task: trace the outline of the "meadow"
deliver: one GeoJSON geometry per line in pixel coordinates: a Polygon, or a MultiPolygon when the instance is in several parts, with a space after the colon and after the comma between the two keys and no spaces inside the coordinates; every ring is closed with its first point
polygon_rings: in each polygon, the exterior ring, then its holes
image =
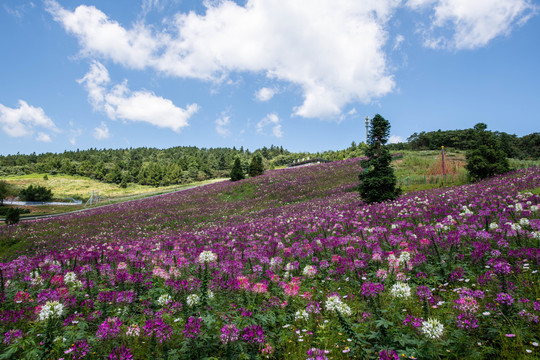
{"type": "Polygon", "coordinates": [[[233,183],[225,182],[52,219],[40,220],[0,228],[0,333],[0,358],[77,359],[336,359],[362,358],[377,359],[473,359],[496,358],[521,359],[540,358],[540,291],[538,270],[540,263],[540,168],[521,169],[480,183],[408,193],[395,201],[369,205],[362,202],[356,190],[360,159],[351,159],[332,163],[265,172],[262,176],[233,183]]]}

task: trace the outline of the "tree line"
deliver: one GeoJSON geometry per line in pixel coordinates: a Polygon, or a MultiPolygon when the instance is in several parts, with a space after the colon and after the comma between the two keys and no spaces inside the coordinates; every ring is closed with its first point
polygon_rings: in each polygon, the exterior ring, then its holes
{"type": "MultiPolygon", "coordinates": [[[[474,127],[469,129],[457,130],[437,131],[414,133],[408,138],[406,143],[392,144],[388,145],[391,150],[434,150],[439,149],[443,146],[450,148],[461,150],[473,150],[477,144],[477,131],[474,127]]],[[[536,159],[540,158],[540,133],[537,132],[520,137],[503,132],[485,130],[491,134],[502,150],[508,158],[531,159],[536,159]]]]}

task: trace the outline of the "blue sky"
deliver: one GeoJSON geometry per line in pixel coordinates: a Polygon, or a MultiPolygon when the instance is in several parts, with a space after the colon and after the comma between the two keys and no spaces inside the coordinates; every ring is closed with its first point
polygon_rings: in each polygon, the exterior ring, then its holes
{"type": "Polygon", "coordinates": [[[58,152],[74,149],[178,146],[259,148],[273,144],[294,151],[319,151],[344,148],[365,139],[364,117],[379,113],[391,122],[391,141],[404,140],[414,132],[469,128],[482,121],[488,128],[521,136],[540,131],[540,4],[531,0],[342,0],[249,0],[245,1],[145,0],[4,0],[0,2],[0,154],[58,152]]]}

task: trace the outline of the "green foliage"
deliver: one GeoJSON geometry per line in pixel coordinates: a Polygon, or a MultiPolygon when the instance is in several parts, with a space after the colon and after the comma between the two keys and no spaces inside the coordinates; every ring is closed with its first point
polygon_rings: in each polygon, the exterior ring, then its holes
{"type": "Polygon", "coordinates": [[[230,180],[232,181],[236,181],[241,180],[245,178],[240,159],[237,157],[234,162],[233,166],[230,173],[230,180]]]}
{"type": "Polygon", "coordinates": [[[498,140],[491,132],[486,131],[486,124],[480,123],[474,126],[475,136],[475,147],[467,152],[466,155],[467,163],[466,168],[469,172],[471,180],[475,181],[487,178],[495,175],[504,173],[509,171],[509,165],[506,153],[502,149],[498,140]]]}
{"type": "Polygon", "coordinates": [[[35,185],[30,185],[25,189],[21,190],[19,195],[21,199],[25,201],[36,202],[47,202],[52,200],[53,195],[51,190],[41,186],[35,185]]]}
{"type": "Polygon", "coordinates": [[[4,181],[0,181],[0,207],[1,205],[2,207],[4,198],[7,196],[8,192],[8,184],[4,181]]]}
{"type": "Polygon", "coordinates": [[[12,207],[8,208],[5,219],[6,224],[10,225],[18,223],[20,219],[20,210],[17,208],[10,208],[12,207]]]}
{"type": "Polygon", "coordinates": [[[371,122],[369,136],[369,147],[366,151],[367,159],[361,162],[363,170],[359,175],[360,184],[359,187],[360,194],[365,201],[370,203],[396,199],[402,191],[396,187],[397,181],[393,169],[390,165],[393,157],[385,146],[390,132],[390,123],[377,113],[371,122]]]}
{"type": "Polygon", "coordinates": [[[252,159],[252,160],[249,166],[249,170],[248,173],[250,177],[253,177],[261,175],[264,173],[264,167],[262,157],[259,155],[255,155],[252,159]]]}

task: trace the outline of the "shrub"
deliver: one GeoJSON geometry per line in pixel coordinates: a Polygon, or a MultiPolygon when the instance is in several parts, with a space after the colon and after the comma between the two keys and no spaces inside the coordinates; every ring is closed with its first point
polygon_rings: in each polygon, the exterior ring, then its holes
{"type": "Polygon", "coordinates": [[[230,177],[231,181],[236,181],[241,180],[245,178],[242,168],[242,166],[239,158],[237,157],[234,162],[233,166],[231,170],[230,177]]]}
{"type": "Polygon", "coordinates": [[[20,218],[20,210],[17,208],[8,208],[5,219],[6,224],[11,225],[19,222],[20,218]]]}
{"type": "Polygon", "coordinates": [[[475,137],[475,145],[473,149],[468,151],[466,154],[467,163],[466,168],[469,172],[470,177],[472,181],[481,180],[495,175],[504,173],[509,171],[509,164],[506,153],[502,149],[499,142],[494,134],[486,130],[487,126],[482,123],[474,125],[475,137]]]}
{"type": "Polygon", "coordinates": [[[23,201],[44,202],[51,201],[53,197],[52,191],[44,187],[40,186],[29,185],[27,188],[20,191],[19,196],[23,201]]]}

